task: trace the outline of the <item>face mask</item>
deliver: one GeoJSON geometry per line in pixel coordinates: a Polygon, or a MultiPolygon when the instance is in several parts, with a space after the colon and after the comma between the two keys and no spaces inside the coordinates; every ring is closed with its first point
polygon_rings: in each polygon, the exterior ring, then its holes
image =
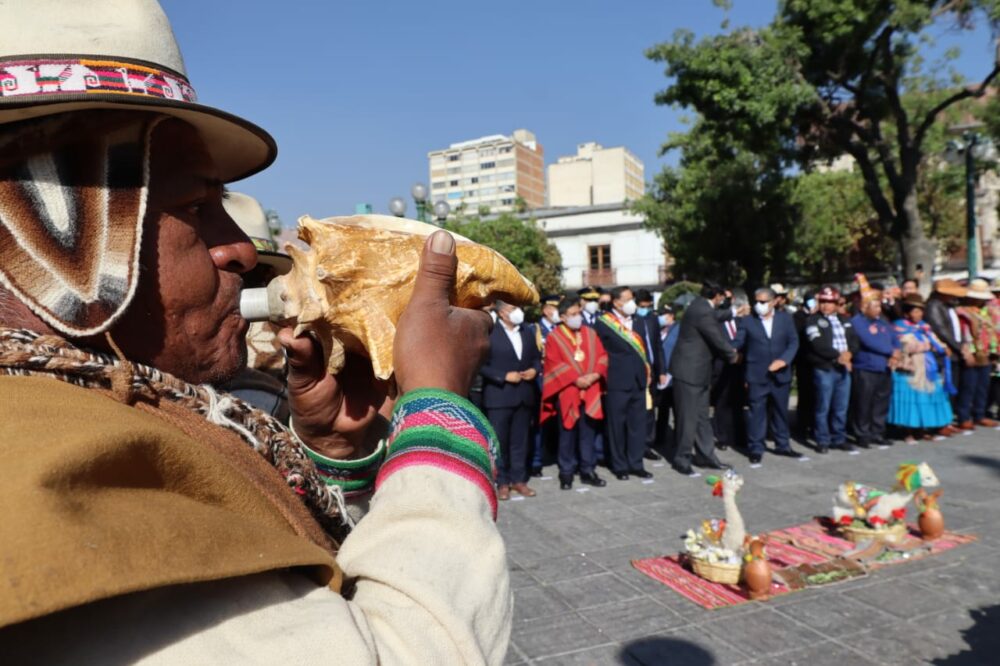
{"type": "Polygon", "coordinates": [[[516,326],[522,324],[524,321],[524,312],[520,308],[516,308],[511,311],[508,318],[511,323],[516,326]]]}
{"type": "Polygon", "coordinates": [[[721,304],[718,307],[723,310],[731,308],[731,299],[727,299],[729,298],[723,300],[721,304]]]}
{"type": "Polygon", "coordinates": [[[757,314],[762,317],[767,315],[771,309],[771,305],[768,303],[756,302],[754,308],[757,314]]]}
{"type": "Polygon", "coordinates": [[[599,305],[597,301],[586,301],[584,305],[584,311],[590,314],[595,314],[599,309],[599,305]]]}
{"type": "Polygon", "coordinates": [[[497,315],[496,311],[491,310],[490,313],[489,313],[494,324],[496,324],[498,316],[497,315]]]}
{"type": "Polygon", "coordinates": [[[605,312],[610,312],[612,308],[612,301],[600,301],[599,304],[600,309],[605,312]]]}
{"type": "Polygon", "coordinates": [[[637,310],[637,306],[634,300],[629,300],[623,304],[622,309],[622,313],[627,316],[631,316],[636,314],[637,310]]]}
{"type": "Polygon", "coordinates": [[[568,327],[573,330],[578,330],[582,327],[583,321],[582,315],[573,315],[575,316],[570,316],[565,319],[565,322],[568,327]]]}
{"type": "Polygon", "coordinates": [[[641,317],[646,317],[649,313],[651,308],[647,307],[638,307],[636,313],[641,317]]]}
{"type": "Polygon", "coordinates": [[[807,310],[814,310],[816,307],[817,303],[815,299],[810,299],[808,300],[807,300],[805,305],[806,305],[807,310]]]}
{"type": "Polygon", "coordinates": [[[551,324],[555,325],[559,323],[560,323],[561,319],[560,315],[557,313],[547,318],[551,324]]]}
{"type": "Polygon", "coordinates": [[[658,318],[659,324],[661,328],[666,327],[667,325],[667,319],[666,315],[660,315],[658,318]]]}

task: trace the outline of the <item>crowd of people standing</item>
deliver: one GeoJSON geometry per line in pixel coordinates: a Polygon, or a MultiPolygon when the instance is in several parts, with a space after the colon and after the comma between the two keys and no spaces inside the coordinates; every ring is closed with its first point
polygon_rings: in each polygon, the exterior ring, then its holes
{"type": "Polygon", "coordinates": [[[539,323],[525,324],[523,310],[500,302],[492,310],[497,322],[491,337],[490,354],[471,397],[495,427],[502,450],[498,480],[498,498],[536,495],[529,482],[548,462],[556,461],[561,489],[570,490],[575,480],[597,488],[607,485],[596,469],[603,465],[619,480],[651,478],[644,461],[667,458],[674,470],[687,476],[700,474],[694,468],[727,469],[715,452],[731,448],[743,451],[751,465],[761,464],[766,453],[800,460],[804,455],[792,446],[793,439],[811,445],[817,454],[936,439],[1000,424],[989,414],[1000,407],[1000,281],[972,280],[966,285],[950,279],[939,279],[925,301],[913,279],[897,287],[870,282],[860,273],[850,294],[826,284],[793,304],[782,284],[758,288],[752,296],[708,282],[688,304],[654,306],[653,294],[643,289],[586,287],[571,295],[544,296],[539,323]],[[789,415],[793,387],[797,395],[794,424],[789,415]]]}

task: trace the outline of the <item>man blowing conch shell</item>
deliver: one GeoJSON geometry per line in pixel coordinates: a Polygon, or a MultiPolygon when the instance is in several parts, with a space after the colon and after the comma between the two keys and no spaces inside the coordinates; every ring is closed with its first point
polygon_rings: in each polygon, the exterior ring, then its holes
{"type": "Polygon", "coordinates": [[[398,393],[387,439],[372,433],[387,390],[364,357],[348,354],[338,376],[328,374],[319,344],[286,328],[278,335],[289,356],[289,400],[295,433],[247,404],[210,388],[237,373],[245,362],[247,321],[238,313],[241,275],[256,266],[257,252],[222,207],[223,185],[266,169],[277,153],[271,136],[249,122],[197,103],[165,14],[155,0],[23,0],[0,3],[0,452],[0,651],[5,663],[313,663],[500,664],[505,657],[511,622],[511,598],[503,543],[495,526],[495,436],[482,415],[463,398],[486,348],[490,317],[451,304],[458,260],[453,236],[435,232],[422,247],[410,299],[397,324],[391,359],[398,393]],[[371,509],[350,531],[343,491],[373,485],[371,509]]]}

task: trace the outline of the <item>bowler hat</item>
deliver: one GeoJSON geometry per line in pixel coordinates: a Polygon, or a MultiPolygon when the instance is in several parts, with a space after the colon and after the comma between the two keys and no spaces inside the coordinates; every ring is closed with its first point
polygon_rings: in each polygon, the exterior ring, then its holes
{"type": "Polygon", "coordinates": [[[989,284],[985,279],[977,278],[971,281],[968,286],[968,290],[966,294],[966,298],[981,300],[991,300],[994,298],[992,293],[991,293],[989,284]]]}
{"type": "MultiPolygon", "coordinates": [[[[223,182],[238,180],[266,168],[276,157],[277,147],[269,133],[244,119],[199,103],[195,90],[187,77],[184,63],[168,20],[157,0],[25,0],[0,3],[0,125],[75,111],[94,109],[138,110],[172,116],[191,124],[199,132],[223,182]]],[[[247,77],[246,86],[263,88],[266,84],[263,71],[247,77]]]]}
{"type": "Polygon", "coordinates": [[[926,305],[925,301],[919,293],[912,293],[905,296],[902,300],[902,306],[904,309],[919,308],[924,309],[926,305]]]}

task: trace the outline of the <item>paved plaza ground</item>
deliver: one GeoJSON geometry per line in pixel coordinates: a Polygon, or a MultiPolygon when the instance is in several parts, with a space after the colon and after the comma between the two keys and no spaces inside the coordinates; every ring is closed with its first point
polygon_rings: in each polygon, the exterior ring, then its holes
{"type": "MultiPolygon", "coordinates": [[[[1000,431],[979,429],[975,434],[909,446],[900,442],[886,450],[866,450],[855,456],[835,451],[823,457],[798,444],[811,459],[805,463],[766,455],[762,468],[750,469],[745,457],[728,450],[719,454],[746,478],[738,501],[749,532],[757,533],[805,522],[815,515],[828,515],[836,484],[848,478],[883,488],[892,485],[897,464],[907,460],[927,461],[943,482],[942,509],[949,529],[977,534],[980,541],[933,557],[880,569],[858,580],[723,609],[706,610],[632,568],[629,560],[678,552],[682,534],[706,517],[723,517],[722,502],[712,497],[704,479],[683,478],[667,466],[646,465],[656,475],[652,482],[618,481],[602,469],[609,486],[584,492],[560,491],[557,479],[531,481],[539,496],[500,504],[499,525],[507,543],[515,603],[513,634],[506,664],[806,664],[810,666],[884,664],[1000,664],[1000,431]]],[[[546,467],[546,474],[556,475],[555,467],[546,467]]]]}

